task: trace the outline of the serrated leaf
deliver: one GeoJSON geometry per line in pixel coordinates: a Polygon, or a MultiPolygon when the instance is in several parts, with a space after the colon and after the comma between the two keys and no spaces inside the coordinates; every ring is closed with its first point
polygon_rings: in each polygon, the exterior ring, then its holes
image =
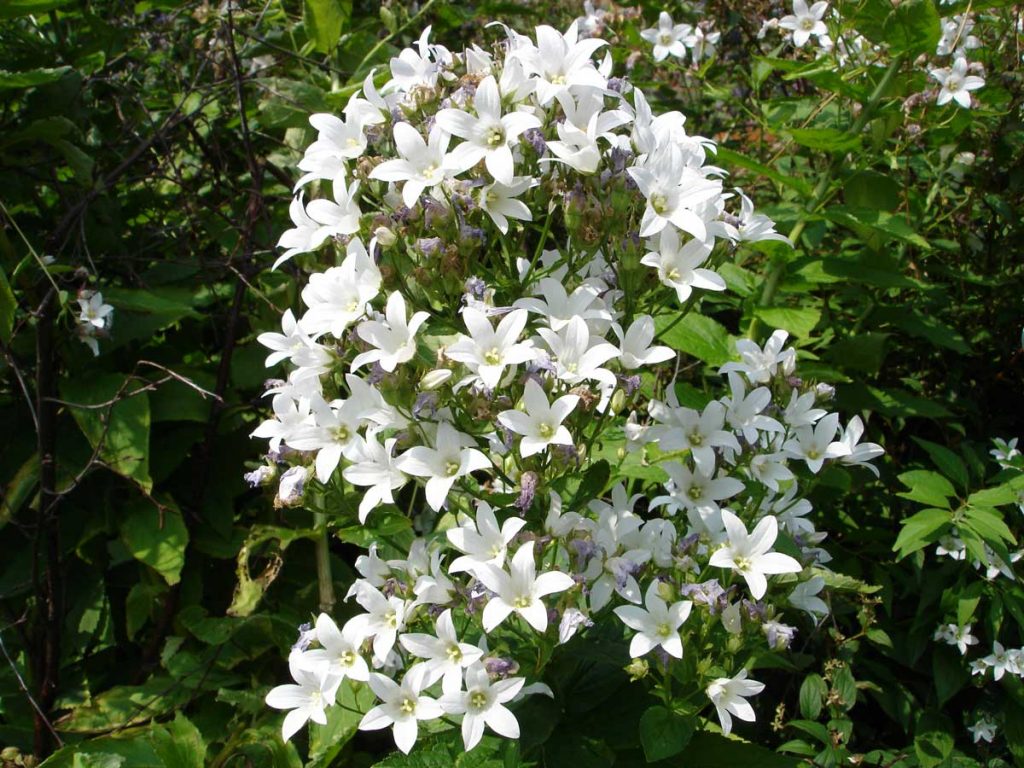
{"type": "Polygon", "coordinates": [[[987,543],[997,547],[1000,543],[1015,544],[1015,539],[1012,532],[995,509],[982,507],[971,506],[966,508],[960,524],[974,531],[987,543]]]}
{"type": "Polygon", "coordinates": [[[946,532],[952,521],[952,515],[949,510],[930,508],[921,511],[904,521],[900,532],[892,548],[902,558],[920,549],[937,540],[946,532]]]}

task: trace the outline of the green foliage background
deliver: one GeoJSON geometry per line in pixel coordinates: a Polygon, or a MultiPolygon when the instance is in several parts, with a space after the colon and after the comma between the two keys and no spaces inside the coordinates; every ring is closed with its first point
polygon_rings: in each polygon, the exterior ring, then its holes
{"type": "MultiPolygon", "coordinates": [[[[287,649],[317,606],[311,515],[278,508],[240,477],[260,456],[249,435],[263,412],[264,352],[253,340],[297,300],[288,269],[269,273],[313,111],[338,111],[366,75],[433,23],[435,39],[454,47],[489,34],[483,24],[500,18],[525,31],[537,23],[568,24],[581,8],[506,2],[387,4],[326,0],[229,4],[66,0],[6,0],[0,7],[0,417],[7,438],[0,447],[0,747],[4,767],[36,753],[49,766],[459,766],[684,764],[688,766],[838,764],[857,756],[866,765],[1003,765],[1024,760],[1024,690],[1016,679],[983,690],[954,651],[931,641],[935,626],[954,617],[1019,646],[1024,640],[1024,591],[1016,580],[986,582],[967,565],[925,555],[955,523],[974,554],[986,544],[1008,558],[1020,529],[1014,476],[997,475],[987,456],[989,439],[1022,434],[1022,207],[1024,135],[1017,12],[1007,3],[840,2],[863,35],[889,49],[890,68],[841,70],[788,56],[755,38],[758,3],[708,2],[705,14],[724,32],[719,57],[696,74],[652,66],[638,33],[662,7],[641,3],[641,20],[610,25],[619,67],[629,47],[646,52],[630,75],[659,108],[683,110],[690,131],[720,140],[719,162],[796,243],[795,251],[773,243],[720,270],[731,288],[667,331],[665,341],[694,359],[677,386],[682,402],[705,398],[704,372],[732,356],[732,338],[780,326],[797,338],[804,376],[836,385],[840,410],[873,413],[868,436],[888,449],[880,484],[861,488],[840,468],[823,475],[812,497],[839,575],[835,621],[761,665],[775,699],[759,702],[758,724],[741,734],[764,747],[689,730],[681,713],[654,706],[599,637],[556,663],[556,700],[533,703],[519,713],[525,735],[518,745],[485,740],[483,748],[459,757],[447,734],[427,743],[410,759],[389,758],[386,738],[354,732],[367,693],[347,689],[330,725],[293,745],[279,741],[280,716],[263,705],[265,690],[285,678],[287,649]],[[938,17],[969,6],[987,19],[987,83],[976,110],[904,108],[905,98],[926,88],[927,74],[913,59],[936,46],[938,17]],[[116,312],[98,358],[75,338],[76,292],[98,288],[116,312]],[[977,754],[965,734],[966,714],[980,705],[1001,714],[1005,745],[977,754]],[[952,161],[966,150],[978,156],[970,167],[952,161]]],[[[384,518],[393,529],[338,526],[330,544],[338,591],[344,594],[359,545],[402,531],[404,521],[384,518]]]]}

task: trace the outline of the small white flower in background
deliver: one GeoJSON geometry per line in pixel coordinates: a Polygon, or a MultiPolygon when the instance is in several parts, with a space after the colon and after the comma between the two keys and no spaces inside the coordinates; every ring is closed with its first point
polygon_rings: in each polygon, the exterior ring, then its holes
{"type": "Polygon", "coordinates": [[[568,590],[575,586],[575,581],[567,574],[557,571],[551,571],[537,575],[534,557],[534,542],[530,541],[520,547],[512,559],[509,572],[491,565],[479,567],[474,572],[478,579],[495,594],[485,606],[482,618],[484,630],[490,633],[513,612],[518,613],[538,632],[544,632],[548,624],[547,609],[541,598],[547,595],[568,590]]]}
{"type": "Polygon", "coordinates": [[[997,641],[993,643],[993,649],[992,653],[982,659],[986,667],[992,669],[994,680],[999,681],[1007,671],[1020,677],[1024,672],[1018,665],[1019,659],[1012,649],[1007,649],[997,641]]]}
{"type": "Polygon", "coordinates": [[[968,63],[965,58],[956,58],[952,68],[936,68],[929,71],[929,75],[941,85],[936,104],[942,106],[953,100],[963,108],[971,108],[972,103],[970,92],[982,88],[985,84],[985,80],[981,77],[968,74],[968,63]]]}
{"type": "Polygon", "coordinates": [[[98,329],[103,329],[109,327],[111,314],[114,310],[113,306],[104,303],[102,294],[98,291],[86,291],[81,292],[77,299],[80,309],[79,323],[98,329]]]}
{"type": "Polygon", "coordinates": [[[839,463],[851,466],[862,466],[868,468],[876,477],[880,476],[879,471],[876,467],[868,462],[884,454],[884,449],[876,443],[858,443],[864,432],[864,426],[860,416],[854,416],[848,423],[840,438],[840,442],[847,447],[850,453],[839,457],[839,463]]]}
{"type": "Polygon", "coordinates": [[[745,668],[733,678],[719,678],[715,680],[707,687],[706,692],[716,709],[724,734],[728,735],[732,729],[732,715],[746,722],[754,722],[756,718],[752,706],[745,699],[757,695],[764,690],[764,684],[755,680],[747,679],[748,672],[745,668]]]}
{"type": "Polygon", "coordinates": [[[1014,465],[1015,461],[1021,457],[1021,451],[1017,448],[1018,442],[1018,438],[1014,437],[1008,441],[1003,439],[997,438],[993,439],[994,448],[989,451],[990,455],[998,462],[1001,468],[1008,468],[1014,465]]]}
{"type": "Polygon", "coordinates": [[[734,569],[745,579],[754,599],[760,600],[767,591],[767,575],[798,572],[802,570],[801,564],[791,556],[770,551],[778,535],[777,519],[770,515],[763,518],[749,535],[742,521],[728,509],[722,509],[722,516],[729,542],[714,552],[709,561],[710,566],[734,569]]]}
{"type": "Polygon", "coordinates": [[[641,31],[641,37],[648,42],[653,44],[653,54],[655,62],[660,62],[670,55],[680,59],[685,58],[687,49],[684,40],[691,34],[693,27],[688,24],[674,24],[670,15],[664,11],[660,11],[657,28],[651,28],[641,31]]]}
{"type": "Polygon", "coordinates": [[[738,242],[756,242],[772,240],[790,243],[788,237],[775,231],[775,223],[765,214],[755,212],[752,201],[742,191],[737,189],[736,191],[741,201],[741,211],[735,223],[727,225],[726,230],[731,238],[738,242]]]}
{"type": "Polygon", "coordinates": [[[979,48],[982,44],[978,38],[971,34],[974,27],[974,21],[970,16],[965,14],[942,20],[942,34],[936,48],[936,56],[947,56],[953,54],[964,55],[967,51],[979,48]]]}
{"type": "Polygon", "coordinates": [[[536,380],[531,378],[527,380],[522,398],[525,412],[516,409],[502,411],[497,417],[498,421],[512,432],[522,436],[520,443],[520,455],[525,458],[545,450],[551,445],[573,445],[572,435],[562,423],[575,408],[580,398],[576,395],[565,395],[549,403],[547,396],[536,380]]]}
{"type": "Polygon", "coordinates": [[[846,443],[835,440],[839,431],[839,413],[833,413],[824,417],[813,427],[801,427],[796,430],[795,437],[784,444],[783,450],[792,457],[804,460],[810,470],[817,475],[826,460],[841,458],[850,455],[851,449],[846,443]]]}
{"type": "Polygon", "coordinates": [[[483,654],[483,650],[468,643],[459,642],[451,615],[451,609],[447,609],[439,616],[435,625],[436,637],[422,633],[407,633],[400,636],[400,643],[406,650],[415,656],[426,660],[423,664],[425,678],[424,687],[428,687],[441,678],[444,694],[457,693],[462,685],[463,670],[479,660],[483,654]]]}
{"type": "Polygon", "coordinates": [[[509,227],[508,218],[524,221],[532,221],[532,213],[525,203],[517,198],[533,185],[534,181],[532,177],[515,177],[508,185],[496,182],[481,188],[478,199],[479,206],[491,219],[502,234],[507,234],[509,227]]]}
{"type": "Polygon", "coordinates": [[[720,375],[736,371],[745,374],[752,384],[767,383],[780,371],[787,376],[795,370],[796,352],[793,348],[783,349],[789,334],[783,330],[775,330],[762,347],[755,342],[748,339],[740,339],[735,342],[742,361],[725,363],[719,370],[720,375]]]}
{"type": "Polygon", "coordinates": [[[823,19],[828,9],[828,4],[822,0],[817,1],[809,8],[804,0],[793,0],[793,14],[785,16],[779,20],[779,27],[792,31],[794,45],[801,48],[807,43],[811,36],[816,36],[820,39],[828,36],[828,31],[823,19]]]}
{"type": "Polygon", "coordinates": [[[287,741],[309,720],[322,725],[327,725],[325,707],[334,705],[337,691],[342,679],[341,675],[332,672],[328,665],[317,665],[311,668],[303,665],[301,652],[293,652],[289,658],[289,664],[294,683],[281,685],[274,688],[267,694],[265,700],[268,705],[274,708],[292,710],[285,716],[282,728],[282,738],[287,741]]]}
{"type": "Polygon", "coordinates": [[[690,600],[677,601],[669,607],[659,594],[659,583],[656,579],[650,584],[645,595],[645,608],[634,606],[619,606],[613,610],[621,621],[636,632],[631,641],[629,651],[631,657],[638,658],[645,655],[659,645],[671,656],[681,660],[683,656],[683,645],[679,630],[690,614],[693,604],[690,600]]]}
{"type": "Polygon", "coordinates": [[[942,625],[935,632],[934,639],[957,647],[961,655],[966,655],[969,646],[978,644],[978,638],[971,634],[971,624],[967,624],[961,627],[953,623],[942,625]]]}
{"type": "Polygon", "coordinates": [[[810,579],[797,585],[790,594],[788,600],[791,605],[810,614],[816,622],[819,618],[829,614],[828,605],[818,596],[826,584],[822,576],[815,576],[810,579]]]}
{"type": "MultiPolygon", "coordinates": [[[[721,37],[721,32],[705,28],[705,21],[693,28],[691,33],[686,37],[685,42],[690,49],[694,65],[698,64],[705,59],[709,59],[713,57],[721,37]]],[[[711,21],[706,23],[710,25],[711,21]]]]}
{"type": "Polygon", "coordinates": [[[370,675],[369,685],[382,704],[375,706],[364,715],[358,726],[359,730],[378,730],[391,726],[396,746],[404,753],[408,754],[418,738],[418,721],[435,719],[443,715],[443,710],[437,700],[421,694],[424,680],[424,670],[414,668],[405,675],[400,686],[384,674],[374,673],[370,675]]]}
{"type": "Polygon", "coordinates": [[[502,736],[516,740],[520,735],[520,727],[514,715],[504,704],[515,698],[523,688],[524,678],[508,678],[491,683],[487,672],[482,663],[477,662],[467,669],[465,675],[466,690],[443,694],[439,702],[442,708],[450,714],[463,714],[462,734],[466,751],[473,749],[482,738],[485,726],[502,736]]]}
{"type": "Polygon", "coordinates": [[[992,743],[995,737],[997,730],[997,724],[987,716],[983,716],[973,725],[967,727],[972,735],[974,744],[977,744],[982,741],[992,743]]]}
{"type": "Polygon", "coordinates": [[[438,511],[442,508],[453,485],[458,479],[471,473],[491,466],[490,460],[476,447],[472,438],[458,431],[449,422],[440,422],[437,428],[435,447],[417,446],[409,449],[395,460],[394,465],[400,471],[410,475],[427,478],[426,487],[426,499],[433,510],[438,511]]]}

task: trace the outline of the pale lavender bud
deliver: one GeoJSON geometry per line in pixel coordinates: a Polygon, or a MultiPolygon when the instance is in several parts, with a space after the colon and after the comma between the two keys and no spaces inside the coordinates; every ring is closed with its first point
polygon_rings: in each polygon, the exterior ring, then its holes
{"type": "Polygon", "coordinates": [[[438,403],[438,396],[436,392],[430,391],[420,393],[417,397],[412,408],[413,415],[417,418],[432,420],[437,411],[438,403]]]}
{"type": "Polygon", "coordinates": [[[263,485],[267,485],[273,480],[276,475],[276,468],[268,465],[263,465],[252,471],[243,475],[244,480],[248,483],[251,488],[255,488],[263,485]]]}
{"type": "Polygon", "coordinates": [[[797,631],[795,627],[782,624],[774,620],[763,622],[762,629],[766,636],[769,646],[774,650],[779,651],[789,649],[797,631]]]}
{"type": "Polygon", "coordinates": [[[542,132],[536,128],[531,128],[523,133],[523,137],[532,148],[538,155],[542,155],[546,152],[547,146],[542,132]]]}
{"type": "Polygon", "coordinates": [[[443,241],[438,237],[433,237],[429,238],[420,238],[416,240],[415,247],[425,256],[431,257],[438,252],[443,246],[443,241]]]}
{"type": "Polygon", "coordinates": [[[518,663],[513,659],[498,657],[485,657],[484,662],[485,669],[491,677],[500,678],[505,678],[516,673],[519,669],[518,663]]]}
{"type": "Polygon", "coordinates": [[[293,651],[306,651],[312,643],[318,637],[315,628],[309,623],[304,623],[298,627],[299,635],[291,650],[293,651]]]}
{"type": "Polygon", "coordinates": [[[539,478],[535,472],[529,471],[521,473],[520,482],[520,493],[514,505],[516,508],[524,512],[532,506],[536,491],[539,478]]]}
{"type": "Polygon", "coordinates": [[[464,290],[476,299],[482,300],[487,288],[486,283],[480,278],[476,276],[471,276],[466,280],[464,290]]]}
{"type": "Polygon", "coordinates": [[[303,466],[298,466],[288,469],[281,477],[278,492],[278,499],[282,505],[289,506],[301,503],[304,492],[304,486],[309,474],[309,469],[303,466]]]}

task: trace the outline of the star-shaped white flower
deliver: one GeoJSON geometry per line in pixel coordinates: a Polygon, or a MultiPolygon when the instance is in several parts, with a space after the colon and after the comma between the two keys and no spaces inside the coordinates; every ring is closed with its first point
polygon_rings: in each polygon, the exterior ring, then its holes
{"type": "Polygon", "coordinates": [[[625,332],[618,323],[612,323],[612,329],[620,341],[619,356],[619,362],[625,369],[632,370],[673,359],[677,354],[667,346],[651,346],[655,336],[655,327],[653,318],[647,314],[637,317],[625,332]]]}
{"type": "Polygon", "coordinates": [[[704,241],[694,238],[682,245],[677,231],[674,227],[665,227],[660,233],[657,251],[653,250],[642,256],[641,263],[656,269],[661,283],[675,290],[679,301],[684,302],[689,298],[694,288],[715,291],[722,291],[726,289],[725,281],[716,272],[702,267],[710,255],[711,247],[704,241]]]}
{"type": "Polygon", "coordinates": [[[951,68],[938,68],[930,70],[929,75],[939,83],[941,87],[936,103],[941,106],[946,104],[953,100],[963,108],[971,108],[971,91],[979,89],[985,85],[985,80],[975,75],[968,75],[968,63],[964,57],[958,57],[951,68]]]}
{"type": "Polygon", "coordinates": [[[629,651],[631,658],[639,658],[660,645],[668,655],[681,659],[683,655],[683,645],[679,629],[688,617],[692,608],[692,602],[687,600],[676,602],[669,607],[658,593],[659,582],[655,580],[649,586],[645,595],[645,608],[630,605],[616,607],[613,612],[629,627],[637,631],[631,641],[629,651]]]}
{"type": "Polygon", "coordinates": [[[428,687],[441,678],[444,694],[457,693],[461,688],[464,670],[480,659],[484,653],[482,649],[469,643],[459,642],[451,614],[451,609],[447,609],[439,616],[435,626],[436,636],[423,633],[413,633],[403,634],[400,638],[400,642],[405,649],[413,655],[423,659],[425,678],[424,687],[428,687]]]}
{"type": "Polygon", "coordinates": [[[801,564],[793,557],[780,553],[770,551],[778,536],[778,521],[772,514],[764,517],[749,534],[743,522],[733,513],[725,508],[721,512],[728,539],[727,543],[713,553],[709,561],[710,566],[732,569],[743,576],[755,600],[761,599],[767,591],[767,575],[798,572],[802,570],[801,564]]]}
{"type": "Polygon", "coordinates": [[[358,336],[375,348],[357,355],[353,360],[349,370],[354,371],[358,368],[369,363],[377,362],[387,372],[393,372],[399,364],[409,361],[416,352],[415,334],[430,315],[425,311],[416,312],[408,320],[405,300],[400,292],[396,291],[390,295],[387,302],[384,321],[376,320],[366,320],[357,327],[358,336]]]}
{"type": "Polygon", "coordinates": [[[779,20],[778,27],[792,31],[794,45],[802,49],[812,35],[820,39],[829,33],[823,19],[829,5],[823,0],[816,2],[809,8],[804,0],[793,0],[793,14],[785,16],[779,20]]]}
{"type": "Polygon", "coordinates": [[[512,432],[522,436],[520,444],[520,455],[525,458],[545,450],[551,445],[573,445],[572,434],[562,423],[575,408],[580,398],[575,395],[563,395],[550,404],[543,388],[532,378],[527,380],[523,396],[525,412],[515,409],[503,411],[497,415],[498,421],[512,432]]]}
{"type": "Polygon", "coordinates": [[[732,715],[746,722],[753,722],[756,718],[753,709],[746,698],[759,694],[765,688],[764,684],[754,680],[747,679],[747,670],[745,669],[732,678],[719,678],[715,680],[707,687],[706,692],[716,709],[724,734],[728,735],[732,728],[732,715]]]}
{"type": "Polygon", "coordinates": [[[325,707],[334,705],[337,691],[343,677],[332,671],[329,666],[324,664],[311,666],[303,664],[301,652],[295,651],[289,658],[290,670],[295,683],[277,686],[267,694],[265,700],[268,705],[274,708],[292,710],[285,717],[282,727],[282,738],[287,741],[309,720],[322,725],[327,725],[325,707]]]}
{"type": "Polygon", "coordinates": [[[387,160],[373,168],[369,178],[393,182],[405,182],[402,192],[403,201],[407,207],[412,208],[426,189],[435,187],[447,178],[457,175],[469,167],[446,151],[452,135],[437,125],[431,131],[426,142],[413,126],[405,122],[397,122],[393,131],[395,147],[400,159],[387,160]]]}
{"type": "Polygon", "coordinates": [[[490,389],[497,387],[507,367],[530,361],[536,358],[537,353],[530,341],[521,342],[517,341],[525,328],[528,316],[526,309],[514,310],[501,319],[496,329],[492,325],[486,314],[476,309],[468,307],[461,312],[470,336],[461,335],[456,342],[444,350],[446,356],[467,366],[473,375],[470,380],[478,379],[482,384],[490,389]]]}
{"type": "Polygon", "coordinates": [[[332,673],[357,681],[366,682],[369,676],[369,668],[360,651],[365,638],[360,622],[348,621],[340,630],[332,618],[322,612],[317,618],[315,626],[316,637],[322,648],[304,652],[303,660],[315,663],[327,663],[332,673]]]}
{"type": "Polygon", "coordinates": [[[343,470],[344,479],[356,486],[368,486],[360,502],[358,513],[360,522],[364,524],[370,511],[381,503],[394,504],[392,492],[406,484],[409,479],[395,466],[394,449],[396,438],[387,438],[382,446],[377,437],[378,430],[368,428],[365,439],[360,438],[350,453],[352,464],[343,470]]]}
{"type": "Polygon", "coordinates": [[[534,557],[534,542],[530,541],[520,547],[512,559],[509,572],[494,566],[481,567],[475,571],[477,578],[490,590],[495,593],[485,606],[482,618],[484,630],[490,633],[513,612],[518,613],[538,632],[544,632],[548,624],[547,609],[541,598],[547,595],[571,589],[576,583],[569,575],[558,571],[551,571],[537,575],[534,557]]]}
{"type": "Polygon", "coordinates": [[[434,447],[416,446],[408,450],[396,459],[395,467],[406,474],[426,478],[426,498],[432,509],[438,511],[442,508],[455,481],[475,471],[489,468],[492,464],[479,449],[472,447],[476,443],[468,436],[459,432],[448,422],[439,422],[434,447]]]}
{"type": "Polygon", "coordinates": [[[450,573],[465,571],[475,572],[476,568],[487,564],[500,567],[504,565],[508,544],[526,524],[525,520],[514,516],[507,519],[499,526],[497,519],[490,505],[482,500],[477,503],[476,520],[464,515],[458,527],[447,529],[446,534],[451,544],[464,554],[452,562],[448,569],[450,573]]]}
{"type": "Polygon", "coordinates": [[[414,668],[407,673],[400,685],[384,675],[376,673],[371,674],[369,680],[370,687],[382,703],[374,707],[364,715],[358,726],[359,730],[378,730],[391,726],[396,746],[405,754],[409,753],[418,738],[418,721],[435,719],[443,715],[443,710],[435,699],[421,694],[424,681],[424,670],[414,668]]]}
{"type": "Polygon", "coordinates": [[[104,303],[102,293],[95,291],[77,299],[80,309],[79,323],[101,329],[107,326],[110,314],[114,311],[114,307],[104,303]]]}
{"type": "Polygon", "coordinates": [[[503,705],[517,696],[523,687],[524,678],[508,678],[491,683],[486,669],[479,661],[466,670],[466,689],[443,695],[438,702],[447,713],[463,715],[462,734],[466,751],[473,749],[481,740],[485,726],[502,736],[512,739],[518,739],[520,735],[519,725],[514,714],[503,705]]]}
{"type": "Polygon", "coordinates": [[[527,205],[517,198],[527,190],[535,183],[533,177],[514,177],[508,185],[499,182],[495,182],[480,189],[478,200],[479,207],[488,215],[502,234],[507,234],[509,227],[508,218],[524,221],[532,221],[532,213],[527,205]]]}
{"type": "Polygon", "coordinates": [[[670,15],[664,11],[660,12],[657,27],[643,30],[640,34],[642,38],[653,45],[653,54],[655,62],[661,62],[670,55],[683,60],[686,55],[686,47],[684,40],[693,30],[692,26],[687,24],[674,24],[670,15]]]}

